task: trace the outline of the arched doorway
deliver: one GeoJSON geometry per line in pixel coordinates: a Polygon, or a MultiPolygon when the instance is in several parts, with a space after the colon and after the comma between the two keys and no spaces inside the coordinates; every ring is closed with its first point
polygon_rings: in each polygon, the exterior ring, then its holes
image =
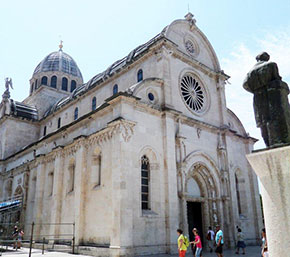
{"type": "Polygon", "coordinates": [[[219,193],[217,185],[216,178],[212,171],[207,167],[207,165],[201,162],[195,162],[189,169],[186,173],[184,181],[184,208],[186,209],[184,218],[186,227],[185,228],[188,232],[190,239],[194,241],[194,237],[192,233],[192,229],[196,228],[199,230],[202,241],[205,242],[206,238],[206,233],[209,226],[213,226],[220,222],[219,214],[220,212],[218,207],[220,202],[219,193]]]}

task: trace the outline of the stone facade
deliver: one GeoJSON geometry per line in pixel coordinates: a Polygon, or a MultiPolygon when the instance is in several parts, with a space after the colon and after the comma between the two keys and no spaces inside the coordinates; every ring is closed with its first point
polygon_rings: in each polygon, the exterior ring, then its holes
{"type": "MultiPolygon", "coordinates": [[[[187,234],[192,226],[199,227],[205,240],[207,227],[219,223],[224,231],[226,245],[231,248],[234,244],[236,225],[240,226],[247,236],[247,244],[256,244],[262,223],[257,180],[244,155],[250,153],[256,140],[247,134],[238,118],[226,106],[224,85],[229,76],[224,74],[212,47],[203,33],[198,29],[192,16],[188,14],[185,19],[174,21],[152,40],[134,50],[125,58],[117,62],[82,86],[78,85],[74,92],[65,97],[59,89],[38,89],[23,103],[36,105],[48,97],[50,107],[39,112],[38,120],[30,121],[9,115],[4,116],[0,125],[1,132],[13,127],[6,136],[1,136],[0,186],[0,196],[2,200],[12,196],[18,186],[22,186],[25,204],[21,217],[25,222],[50,223],[76,222],[76,244],[81,253],[91,248],[91,254],[102,256],[128,256],[136,254],[176,252],[176,229],[181,226],[187,234]],[[10,182],[10,191],[4,186],[10,182]],[[20,176],[26,177],[18,184],[20,176]]],[[[54,234],[63,233],[65,229],[52,226],[48,229],[54,234]]]]}

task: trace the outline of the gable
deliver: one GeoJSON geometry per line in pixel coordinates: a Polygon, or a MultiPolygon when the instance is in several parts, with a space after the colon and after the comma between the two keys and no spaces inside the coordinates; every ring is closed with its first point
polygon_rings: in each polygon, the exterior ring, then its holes
{"type": "Polygon", "coordinates": [[[205,65],[212,70],[217,72],[220,71],[220,66],[216,55],[213,48],[210,43],[206,37],[199,29],[195,24],[194,20],[176,20],[166,27],[164,33],[165,37],[169,39],[175,43],[180,51],[201,63],[205,65]]]}

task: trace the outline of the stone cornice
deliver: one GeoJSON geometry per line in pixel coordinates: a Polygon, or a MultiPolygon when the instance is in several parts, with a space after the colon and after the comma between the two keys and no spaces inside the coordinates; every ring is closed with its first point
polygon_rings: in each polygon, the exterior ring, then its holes
{"type": "Polygon", "coordinates": [[[0,126],[7,120],[13,120],[19,122],[19,121],[30,124],[36,126],[38,126],[38,121],[34,121],[27,119],[26,119],[22,117],[18,117],[11,114],[12,115],[7,115],[7,114],[3,116],[0,120],[0,126]]]}
{"type": "Polygon", "coordinates": [[[250,142],[255,142],[256,139],[248,136],[244,136],[237,133],[226,126],[219,127],[219,126],[205,122],[186,116],[179,112],[173,109],[169,109],[167,108],[162,111],[164,112],[168,112],[172,114],[176,119],[176,120],[180,120],[183,124],[186,124],[192,127],[198,128],[205,129],[209,131],[212,131],[220,133],[222,132],[227,134],[229,136],[233,136],[241,139],[246,141],[247,142],[252,141],[250,142]]]}
{"type": "MultiPolygon", "coordinates": [[[[129,142],[134,133],[134,128],[137,123],[130,121],[122,119],[124,118],[120,118],[107,124],[105,128],[98,131],[88,136],[84,135],[78,136],[80,137],[75,138],[73,142],[65,146],[59,146],[55,148],[48,154],[43,154],[36,156],[34,160],[29,161],[29,166],[34,167],[40,164],[44,165],[55,160],[55,158],[60,157],[64,157],[68,155],[72,155],[76,153],[81,147],[89,148],[90,146],[97,145],[101,145],[107,142],[115,135],[120,134],[121,138],[126,142],[129,142]]],[[[10,170],[4,172],[10,172],[17,169],[22,166],[27,164],[27,163],[17,166],[10,170]]]]}

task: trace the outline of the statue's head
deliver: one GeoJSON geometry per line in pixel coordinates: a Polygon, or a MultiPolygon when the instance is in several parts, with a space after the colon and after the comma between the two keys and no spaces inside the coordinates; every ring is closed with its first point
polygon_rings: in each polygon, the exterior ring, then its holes
{"type": "Polygon", "coordinates": [[[256,56],[256,60],[259,61],[269,61],[270,57],[270,56],[267,52],[264,52],[260,53],[260,54],[256,56]]]}

